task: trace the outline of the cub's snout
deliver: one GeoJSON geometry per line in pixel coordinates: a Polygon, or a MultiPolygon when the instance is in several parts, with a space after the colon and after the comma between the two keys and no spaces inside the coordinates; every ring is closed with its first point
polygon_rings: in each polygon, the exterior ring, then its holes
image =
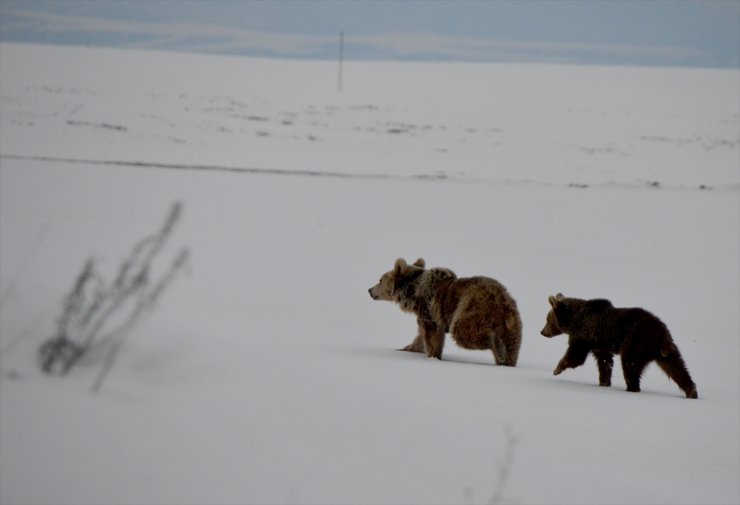
{"type": "Polygon", "coordinates": [[[553,307],[548,313],[546,317],[546,323],[541,331],[541,335],[545,337],[550,338],[564,333],[559,322],[554,309],[554,305],[557,301],[561,299],[562,295],[557,295],[561,297],[561,298],[550,297],[550,302],[553,307]]]}
{"type": "Polygon", "coordinates": [[[379,297],[375,292],[375,286],[368,289],[368,292],[370,296],[373,300],[378,300],[379,298],[379,297]]]}

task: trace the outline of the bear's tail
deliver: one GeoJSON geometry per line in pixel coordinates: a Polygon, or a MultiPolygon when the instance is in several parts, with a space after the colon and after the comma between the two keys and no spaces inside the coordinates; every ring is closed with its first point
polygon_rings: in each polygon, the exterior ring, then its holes
{"type": "Polygon", "coordinates": [[[660,353],[662,358],[666,358],[673,354],[678,353],[680,354],[676,345],[672,342],[666,342],[661,349],[660,353]]]}

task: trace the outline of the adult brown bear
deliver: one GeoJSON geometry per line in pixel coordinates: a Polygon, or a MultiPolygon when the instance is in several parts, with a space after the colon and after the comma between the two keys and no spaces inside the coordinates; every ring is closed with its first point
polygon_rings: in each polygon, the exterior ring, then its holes
{"type": "Polygon", "coordinates": [[[451,270],[444,268],[426,269],[423,258],[410,265],[400,257],[391,270],[382,275],[378,283],[367,291],[374,300],[385,300],[397,303],[403,311],[414,313],[417,317],[418,334],[411,344],[401,350],[425,353],[430,357],[441,359],[445,334],[449,332],[458,344],[465,349],[492,350],[497,365],[516,366],[521,345],[522,325],[516,303],[503,285],[491,278],[480,276],[459,279],[451,270]]]}

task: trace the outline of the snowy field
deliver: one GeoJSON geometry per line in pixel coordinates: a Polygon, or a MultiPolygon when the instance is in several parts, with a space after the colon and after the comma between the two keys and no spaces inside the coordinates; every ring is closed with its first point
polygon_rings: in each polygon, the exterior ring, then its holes
{"type": "Polygon", "coordinates": [[[738,504],[740,492],[740,72],[732,70],[526,65],[345,62],[341,93],[335,62],[280,61],[162,53],[4,44],[0,48],[0,503],[4,504],[491,503],[538,504],[738,504]],[[53,335],[62,304],[86,258],[93,255],[110,278],[136,241],[158,228],[173,201],[183,202],[184,214],[165,253],[186,245],[192,253],[186,274],[175,279],[153,312],[130,332],[102,389],[90,392],[102,362],[90,359],[62,378],[41,374],[36,363],[37,346],[53,335]],[[399,256],[453,269],[459,276],[486,274],[504,283],[518,302],[525,327],[518,367],[494,367],[491,353],[461,350],[448,338],[442,362],[395,351],[415,337],[415,319],[389,303],[372,301],[366,292],[399,256]],[[666,321],[698,387],[699,400],[689,400],[654,364],[647,369],[640,394],[627,393],[617,365],[612,388],[599,388],[595,361],[555,377],[551,373],[566,347],[567,337],[540,337],[548,308],[547,297],[558,292],[581,298],[607,297],[617,306],[642,306],[666,321]]]}

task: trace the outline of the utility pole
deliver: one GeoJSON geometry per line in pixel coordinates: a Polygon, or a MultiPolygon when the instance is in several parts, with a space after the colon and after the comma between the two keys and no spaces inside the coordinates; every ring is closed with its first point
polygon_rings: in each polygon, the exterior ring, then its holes
{"type": "Polygon", "coordinates": [[[339,56],[338,79],[338,85],[337,89],[339,93],[342,91],[343,55],[344,35],[343,31],[340,32],[339,51],[339,56]]]}

